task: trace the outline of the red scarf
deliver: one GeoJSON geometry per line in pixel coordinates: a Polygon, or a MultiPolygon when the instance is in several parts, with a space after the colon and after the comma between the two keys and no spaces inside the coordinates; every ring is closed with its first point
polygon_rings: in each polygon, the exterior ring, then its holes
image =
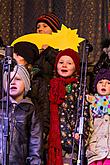
{"type": "Polygon", "coordinates": [[[61,140],[60,133],[60,125],[58,109],[59,104],[61,104],[65,99],[66,90],[65,86],[71,83],[72,82],[77,82],[77,79],[75,78],[66,78],[68,79],[60,78],[55,78],[50,81],[50,128],[48,144],[48,160],[47,165],[63,165],[62,152],[61,140]]]}

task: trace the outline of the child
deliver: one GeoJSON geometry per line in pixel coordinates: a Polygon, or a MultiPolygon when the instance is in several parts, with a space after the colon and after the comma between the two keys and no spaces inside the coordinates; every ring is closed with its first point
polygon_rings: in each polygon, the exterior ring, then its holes
{"type": "Polygon", "coordinates": [[[28,69],[34,65],[35,61],[37,61],[39,58],[39,52],[38,47],[34,44],[29,42],[23,41],[25,42],[19,42],[14,45],[14,52],[13,57],[17,62],[19,64],[26,66],[27,68],[28,69]]]}
{"type": "MultiPolygon", "coordinates": [[[[46,81],[40,76],[38,76],[39,69],[35,64],[35,63],[39,58],[39,54],[37,46],[31,43],[27,42],[19,42],[14,45],[14,59],[18,62],[16,63],[24,65],[29,71],[30,69],[31,75],[31,89],[28,95],[31,99],[34,104],[36,109],[37,109],[39,115],[40,121],[42,125],[43,129],[43,142],[44,144],[47,143],[47,138],[49,130],[49,102],[48,91],[48,87],[46,81]]],[[[42,151],[43,149],[45,147],[42,147],[42,151]]],[[[42,159],[44,159],[43,157],[42,159]]]]}
{"type": "MultiPolygon", "coordinates": [[[[37,63],[39,67],[40,71],[39,74],[40,72],[39,76],[43,77],[45,81],[46,81],[49,86],[50,82],[50,79],[53,78],[54,72],[54,66],[56,55],[58,54],[58,50],[55,49],[51,47],[46,44],[44,45],[42,45],[42,49],[40,51],[40,58],[37,63]]],[[[40,34],[52,34],[52,32],[57,32],[57,30],[60,30],[60,22],[58,18],[55,14],[51,13],[47,13],[49,14],[44,14],[37,18],[36,23],[36,32],[40,34]]]]}
{"type": "MultiPolygon", "coordinates": [[[[48,153],[48,165],[69,165],[72,158],[73,160],[73,165],[76,165],[78,150],[78,144],[79,136],[78,131],[77,129],[74,135],[75,127],[76,123],[80,116],[81,109],[79,107],[79,112],[77,112],[77,104],[79,93],[79,83],[80,63],[80,58],[78,53],[71,49],[66,49],[62,51],[57,55],[55,66],[55,70],[56,78],[53,78],[50,82],[50,129],[48,145],[49,146],[48,153]],[[72,155],[73,142],[73,138],[75,145],[74,150],[74,154],[72,155]]],[[[84,130],[85,134],[88,132],[87,123],[88,125],[87,118],[87,113],[85,113],[85,122],[86,120],[85,127],[86,129],[84,130]]],[[[85,106],[86,111],[87,110],[87,106],[85,106]]],[[[80,104],[82,103],[81,101],[80,104]]],[[[88,117],[89,119],[89,114],[88,117]]]]}
{"type": "MultiPolygon", "coordinates": [[[[40,57],[38,61],[36,62],[38,65],[39,70],[40,70],[38,74],[37,73],[37,77],[39,77],[43,78],[47,85],[48,91],[49,93],[49,87],[51,78],[53,78],[54,74],[54,66],[56,57],[58,53],[58,50],[55,49],[51,47],[46,44],[44,45],[41,46],[43,47],[39,50],[40,54],[40,57]]],[[[53,13],[47,13],[42,15],[36,19],[36,33],[41,34],[50,34],[51,36],[52,32],[57,32],[57,30],[60,30],[60,22],[58,17],[53,13]]],[[[44,162],[47,162],[45,160],[44,160],[44,162]]],[[[45,163],[43,163],[45,164],[47,163],[45,163]]],[[[48,114],[49,116],[49,113],[48,114]]]]}
{"type": "Polygon", "coordinates": [[[87,100],[91,103],[90,105],[90,109],[92,113],[93,121],[93,130],[90,140],[89,138],[89,143],[88,145],[86,155],[87,153],[88,164],[91,165],[109,165],[110,163],[110,70],[108,69],[101,69],[97,75],[96,76],[94,83],[95,95],[93,96],[87,95],[87,100]]]}
{"type": "MultiPolygon", "coordinates": [[[[26,97],[28,90],[29,92],[30,86],[30,77],[28,71],[23,66],[19,65],[15,66],[13,71],[11,72],[10,77],[11,79],[9,93],[10,97],[9,98],[9,145],[9,165],[25,165],[29,163],[31,165],[40,165],[41,161],[40,159],[41,141],[41,129],[38,117],[37,111],[34,106],[30,99],[26,97]]],[[[5,91],[7,91],[6,74],[5,72],[4,75],[3,81],[5,91]]],[[[2,98],[1,103],[3,100],[4,105],[6,105],[6,98],[2,98]]],[[[0,115],[2,118],[2,110],[0,110],[0,115]]],[[[2,121],[0,117],[0,122],[1,128],[2,121]]],[[[0,128],[0,132],[3,131],[0,128]]],[[[2,133],[1,132],[0,135],[2,137],[2,133]]],[[[0,136],[0,138],[0,141],[2,138],[0,136]]],[[[4,153],[0,153],[0,155],[2,154],[4,153]]],[[[4,141],[5,140],[1,141],[4,142],[4,141]]],[[[5,108],[4,111],[5,113],[5,108]]]]}

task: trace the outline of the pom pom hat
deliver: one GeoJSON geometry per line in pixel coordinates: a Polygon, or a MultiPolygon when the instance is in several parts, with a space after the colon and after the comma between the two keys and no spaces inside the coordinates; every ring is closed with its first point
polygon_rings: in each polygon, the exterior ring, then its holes
{"type": "Polygon", "coordinates": [[[80,58],[79,54],[72,49],[68,48],[68,49],[63,50],[59,52],[56,58],[55,67],[55,72],[57,69],[57,64],[59,60],[62,56],[70,56],[73,60],[75,64],[76,71],[79,75],[80,71],[80,58]]]}
{"type": "Polygon", "coordinates": [[[38,18],[37,17],[36,26],[37,28],[37,24],[40,22],[43,22],[47,24],[52,30],[54,32],[58,32],[56,31],[60,29],[60,22],[58,18],[55,14],[51,13],[42,15],[38,18]]]}
{"type": "Polygon", "coordinates": [[[104,68],[100,70],[96,76],[94,83],[94,92],[97,92],[97,84],[100,80],[105,79],[106,79],[110,81],[110,69],[104,69],[104,68]]]}
{"type": "Polygon", "coordinates": [[[40,55],[39,57],[39,51],[36,45],[32,43],[28,42],[24,42],[26,41],[22,42],[19,42],[14,45],[14,53],[18,54],[19,55],[25,59],[28,63],[28,64],[32,64],[33,65],[35,61],[39,59],[40,55]]]}

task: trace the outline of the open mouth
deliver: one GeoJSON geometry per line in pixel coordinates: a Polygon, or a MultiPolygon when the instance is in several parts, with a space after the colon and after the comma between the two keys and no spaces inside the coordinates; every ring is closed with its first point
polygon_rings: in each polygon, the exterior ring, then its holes
{"type": "Polygon", "coordinates": [[[106,89],[104,88],[101,89],[102,92],[106,92],[106,89]]]}
{"type": "Polygon", "coordinates": [[[9,89],[13,90],[17,89],[17,87],[12,87],[9,89]]]}
{"type": "Polygon", "coordinates": [[[63,69],[60,71],[65,73],[68,72],[67,70],[63,69]]]}

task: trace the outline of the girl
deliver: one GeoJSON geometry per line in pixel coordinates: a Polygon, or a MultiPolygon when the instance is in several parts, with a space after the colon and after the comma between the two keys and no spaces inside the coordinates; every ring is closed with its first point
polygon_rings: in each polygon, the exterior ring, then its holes
{"type": "Polygon", "coordinates": [[[91,103],[90,107],[91,113],[92,111],[93,123],[93,130],[90,140],[89,138],[89,143],[87,147],[87,151],[86,153],[89,165],[109,165],[110,163],[110,70],[106,69],[101,69],[97,75],[96,76],[94,83],[95,93],[97,93],[93,96],[87,95],[87,100],[91,103]]]}
{"type": "MultiPolygon", "coordinates": [[[[53,78],[50,82],[50,128],[48,144],[49,149],[48,152],[48,165],[69,165],[72,158],[73,160],[73,165],[76,165],[77,156],[78,148],[78,140],[79,138],[78,129],[75,130],[75,127],[77,118],[77,116],[79,120],[80,114],[80,109],[81,111],[80,107],[77,113],[77,105],[79,90],[79,83],[80,63],[80,58],[78,53],[71,49],[66,49],[62,51],[57,55],[55,66],[55,74],[56,78],[53,78]],[[72,156],[73,140],[74,138],[74,153],[72,156]],[[77,115],[78,112],[78,117],[77,115]],[[75,133],[73,132],[76,131],[75,133]]],[[[87,121],[87,116],[86,109],[87,111],[87,106],[85,106],[85,110],[86,132],[88,131],[87,126],[88,122],[87,121]]],[[[81,105],[81,100],[80,103],[81,105]]],[[[89,114],[88,117],[89,119],[89,114]]]]}

